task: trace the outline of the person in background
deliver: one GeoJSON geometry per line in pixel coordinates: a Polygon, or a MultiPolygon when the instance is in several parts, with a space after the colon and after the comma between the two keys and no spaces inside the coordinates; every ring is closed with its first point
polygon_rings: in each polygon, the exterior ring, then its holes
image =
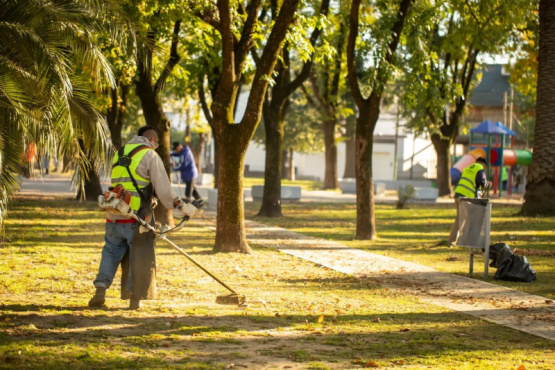
{"type": "Polygon", "coordinates": [[[507,191],[508,189],[508,172],[507,167],[503,166],[502,169],[502,190],[507,191]]]}
{"type": "Polygon", "coordinates": [[[448,245],[453,245],[456,241],[459,228],[459,198],[465,197],[468,198],[478,198],[478,190],[484,191],[491,187],[491,183],[487,181],[486,173],[487,163],[483,157],[479,157],[475,163],[465,168],[463,172],[456,188],[455,189],[455,204],[457,211],[457,215],[449,236],[448,245]]]}
{"type": "Polygon", "coordinates": [[[43,175],[47,175],[49,174],[50,158],[49,154],[45,153],[42,157],[42,173],[43,175]]]}
{"type": "Polygon", "coordinates": [[[172,170],[180,173],[181,180],[185,185],[185,197],[190,201],[192,196],[197,202],[201,206],[204,202],[197,189],[194,182],[198,175],[198,170],[196,166],[192,152],[189,147],[178,142],[173,142],[173,151],[171,154],[173,162],[177,164],[172,170]]]}

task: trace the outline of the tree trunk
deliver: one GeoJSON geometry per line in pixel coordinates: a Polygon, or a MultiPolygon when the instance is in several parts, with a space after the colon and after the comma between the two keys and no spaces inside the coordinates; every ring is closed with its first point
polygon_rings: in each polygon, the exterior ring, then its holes
{"type": "Polygon", "coordinates": [[[192,150],[193,155],[198,171],[199,176],[202,172],[202,159],[201,161],[203,150],[204,152],[205,140],[205,134],[206,133],[202,132],[198,134],[198,140],[197,144],[192,148],[192,150]]]}
{"type": "Polygon", "coordinates": [[[220,158],[219,152],[219,148],[217,139],[215,134],[214,133],[212,137],[214,149],[214,166],[213,170],[214,178],[214,188],[216,189],[218,188],[219,180],[219,156],[220,158]]]}
{"type": "Polygon", "coordinates": [[[265,144],[266,152],[264,179],[264,194],[261,207],[257,216],[270,217],[282,217],[281,206],[281,185],[282,163],[282,152],[284,129],[284,123],[279,117],[279,110],[272,110],[271,106],[269,114],[264,117],[264,122],[266,133],[266,140],[265,144]]]}
{"type": "MultiPolygon", "coordinates": [[[[140,99],[146,123],[155,127],[159,130],[159,146],[156,151],[160,156],[163,162],[166,172],[169,177],[170,171],[170,164],[169,160],[170,154],[170,122],[164,114],[160,98],[158,94],[154,91],[150,82],[140,78],[136,83],[136,92],[140,99]]],[[[155,209],[154,215],[157,221],[165,225],[173,225],[173,219],[172,212],[166,208],[160,203],[155,209]]]]}
{"type": "Polygon", "coordinates": [[[288,165],[288,151],[285,149],[282,150],[281,163],[282,163],[281,168],[281,179],[290,180],[290,173],[288,165]]]}
{"type": "Polygon", "coordinates": [[[537,85],[536,120],[534,131],[533,157],[527,177],[526,192],[524,196],[525,201],[522,208],[523,213],[529,215],[555,215],[555,113],[553,109],[555,102],[555,2],[548,0],[540,0],[539,15],[540,19],[539,34],[538,79],[537,85]]]}
{"type": "Polygon", "coordinates": [[[359,20],[359,11],[361,0],[352,0],[349,20],[350,29],[348,41],[347,55],[348,63],[348,78],[354,100],[359,110],[356,128],[356,181],[357,203],[357,222],[356,237],[360,239],[376,239],[372,166],[373,134],[379,115],[381,98],[389,76],[383,69],[385,65],[391,63],[400,40],[405,20],[413,0],[402,0],[397,13],[397,18],[391,29],[392,36],[388,46],[388,51],[376,67],[379,78],[375,81],[371,94],[367,99],[363,97],[358,80],[355,53],[355,47],[358,36],[359,20]]]}
{"type": "Polygon", "coordinates": [[[99,195],[103,194],[103,191],[98,173],[96,167],[93,163],[88,169],[87,173],[88,179],[85,180],[84,187],[84,197],[82,197],[82,193],[80,188],[76,197],[77,200],[83,199],[87,201],[96,201],[99,195]]]}
{"type": "Polygon", "coordinates": [[[289,174],[288,179],[292,181],[295,181],[296,179],[295,167],[294,156],[294,152],[293,148],[289,148],[288,161],[289,164],[288,167],[289,174]]]}
{"type": "Polygon", "coordinates": [[[356,159],[356,183],[357,205],[357,218],[356,239],[368,239],[372,240],[376,238],[373,183],[372,168],[373,134],[375,125],[379,116],[379,100],[371,104],[365,104],[362,108],[357,119],[356,134],[356,149],[355,153],[356,159]]]}
{"type": "Polygon", "coordinates": [[[331,189],[337,189],[339,186],[338,182],[337,165],[337,144],[335,138],[335,134],[336,120],[328,120],[323,123],[324,138],[325,148],[325,167],[324,186],[324,190],[331,189]]]}
{"type": "Polygon", "coordinates": [[[356,176],[355,156],[356,146],[355,137],[351,137],[344,141],[346,149],[345,160],[345,166],[343,178],[355,178],[356,176]]]}
{"type": "Polygon", "coordinates": [[[272,75],[287,32],[294,19],[299,0],[284,0],[275,21],[260,58],[256,64],[256,69],[244,115],[239,123],[235,123],[233,113],[240,80],[249,52],[253,45],[253,36],[261,0],[251,1],[247,7],[247,15],[240,39],[236,41],[234,28],[235,22],[233,9],[229,0],[222,0],[217,3],[220,18],[219,29],[222,39],[222,74],[211,107],[214,132],[218,146],[218,205],[216,239],[213,252],[233,252],[250,253],[251,251],[247,243],[244,225],[243,192],[244,159],[249,143],[260,120],[263,102],[269,82],[266,76],[272,75]]]}
{"type": "Polygon", "coordinates": [[[432,141],[437,157],[437,172],[436,187],[439,192],[439,196],[445,196],[451,194],[450,174],[450,155],[449,151],[451,144],[451,139],[442,139],[439,134],[432,134],[431,137],[432,141]]]}
{"type": "MultiPolygon", "coordinates": [[[[244,156],[246,152],[246,147],[244,152],[238,151],[236,138],[240,135],[240,132],[228,132],[218,137],[218,142],[223,144],[220,147],[218,168],[219,170],[218,178],[219,184],[218,189],[217,220],[217,224],[215,245],[213,249],[214,252],[225,252],[252,253],[251,248],[247,244],[245,231],[243,223],[244,215],[243,179],[244,171],[244,156]]],[[[240,131],[238,125],[233,125],[234,127],[228,126],[229,131],[240,131]]]]}
{"type": "Polygon", "coordinates": [[[122,144],[121,141],[121,128],[117,128],[117,119],[119,102],[118,85],[115,87],[110,89],[111,105],[107,110],[107,114],[106,117],[108,128],[110,132],[110,136],[112,141],[112,144],[116,150],[120,148],[122,144]]]}
{"type": "MultiPolygon", "coordinates": [[[[167,79],[180,59],[177,49],[179,38],[181,20],[176,20],[174,24],[169,58],[155,83],[153,80],[152,71],[153,60],[151,51],[147,50],[145,56],[137,58],[137,72],[138,78],[135,83],[136,87],[136,93],[140,100],[144,116],[147,124],[156,127],[159,132],[159,136],[157,152],[160,156],[169,179],[171,175],[170,158],[170,132],[171,124],[164,113],[160,95],[164,88],[167,79]]],[[[166,209],[161,203],[154,210],[155,218],[164,225],[168,225],[173,226],[174,222],[171,210],[166,209]]],[[[157,36],[152,30],[146,35],[154,44],[158,41],[157,36]]]]}
{"type": "MultiPolygon", "coordinates": [[[[101,195],[103,192],[98,171],[99,167],[95,160],[91,160],[88,166],[85,167],[81,167],[81,171],[87,171],[80,176],[86,176],[84,180],[84,195],[80,187],[78,191],[76,197],[77,200],[96,201],[99,195],[101,195]]],[[[82,150],[84,149],[84,145],[82,139],[79,139],[79,144],[82,150]]]]}
{"type": "Polygon", "coordinates": [[[123,125],[127,109],[129,90],[129,85],[119,85],[115,88],[111,88],[111,96],[112,104],[107,113],[107,121],[113,146],[117,150],[123,146],[122,139],[122,133],[123,125]],[[119,91],[121,91],[121,102],[120,100],[120,96],[119,91]]]}

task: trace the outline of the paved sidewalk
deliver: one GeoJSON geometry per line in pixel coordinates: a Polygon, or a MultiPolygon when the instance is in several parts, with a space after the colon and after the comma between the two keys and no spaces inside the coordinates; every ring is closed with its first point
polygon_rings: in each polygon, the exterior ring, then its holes
{"type": "MultiPolygon", "coordinates": [[[[29,195],[56,196],[68,198],[74,198],[76,193],[74,188],[71,183],[71,174],[64,174],[53,173],[42,177],[37,176],[29,179],[21,178],[22,186],[19,193],[23,195],[29,195]]],[[[354,203],[356,200],[356,194],[343,194],[340,192],[317,190],[302,190],[302,195],[301,202],[341,202],[354,203]]],[[[493,204],[507,206],[509,205],[518,206],[522,205],[522,198],[509,199],[505,198],[500,199],[496,198],[489,199],[493,204]]],[[[439,198],[435,200],[423,201],[412,201],[413,204],[451,204],[455,201],[450,198],[439,198]]],[[[390,196],[380,195],[375,197],[375,203],[380,204],[394,204],[397,200],[397,196],[390,196]]],[[[201,185],[197,187],[201,195],[205,200],[208,199],[208,190],[213,187],[210,185],[201,185]]],[[[252,201],[251,188],[244,188],[245,200],[248,202],[252,201]]],[[[180,185],[173,183],[172,188],[176,195],[180,194],[180,185]]],[[[108,181],[103,181],[103,187],[108,188],[108,181]]],[[[182,184],[181,192],[185,191],[182,184]]]]}
{"type": "Polygon", "coordinates": [[[424,266],[351,248],[335,242],[309,237],[280,228],[267,226],[251,221],[246,221],[248,242],[279,250],[283,252],[316,263],[334,270],[417,296],[425,301],[474,316],[524,332],[555,341],[555,301],[543,297],[529,294],[467,277],[446,273],[424,266]]]}

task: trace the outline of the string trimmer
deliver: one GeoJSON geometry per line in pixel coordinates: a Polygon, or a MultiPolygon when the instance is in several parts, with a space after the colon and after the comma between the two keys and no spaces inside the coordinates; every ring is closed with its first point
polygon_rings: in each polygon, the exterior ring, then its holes
{"type": "MultiPolygon", "coordinates": [[[[174,243],[168,239],[167,234],[174,232],[179,231],[189,219],[189,216],[182,217],[180,222],[174,228],[170,228],[166,225],[162,226],[157,222],[154,227],[144,220],[139,217],[134,210],[129,207],[130,195],[122,186],[118,185],[113,189],[108,190],[105,194],[99,196],[98,201],[100,208],[109,213],[116,214],[132,218],[139,222],[141,226],[156,234],[158,237],[166,242],[221,285],[231,292],[231,294],[217,296],[216,303],[223,304],[235,304],[239,305],[244,304],[246,300],[245,296],[238,293],[224,282],[209,271],[174,243]]],[[[195,200],[191,203],[198,209],[201,207],[195,200]]],[[[177,214],[174,211],[174,216],[177,214]]]]}

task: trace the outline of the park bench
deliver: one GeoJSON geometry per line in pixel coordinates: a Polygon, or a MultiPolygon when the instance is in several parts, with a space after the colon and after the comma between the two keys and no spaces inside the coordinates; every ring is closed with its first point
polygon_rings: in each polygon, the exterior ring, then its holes
{"type": "MultiPolygon", "coordinates": [[[[345,179],[341,179],[339,182],[340,184],[340,188],[343,194],[355,194],[356,192],[356,180],[354,179],[349,178],[345,179]]],[[[386,190],[386,184],[382,182],[374,182],[374,194],[377,195],[384,195],[386,190]]]]}
{"type": "MultiPolygon", "coordinates": [[[[285,186],[281,185],[281,202],[296,202],[300,201],[301,197],[301,186],[285,186]]],[[[251,189],[251,194],[254,201],[261,201],[263,197],[264,191],[264,185],[254,185],[251,189]]]]}
{"type": "Polygon", "coordinates": [[[414,199],[417,200],[435,200],[439,197],[439,192],[437,188],[432,188],[416,187],[415,190],[414,199]]]}

